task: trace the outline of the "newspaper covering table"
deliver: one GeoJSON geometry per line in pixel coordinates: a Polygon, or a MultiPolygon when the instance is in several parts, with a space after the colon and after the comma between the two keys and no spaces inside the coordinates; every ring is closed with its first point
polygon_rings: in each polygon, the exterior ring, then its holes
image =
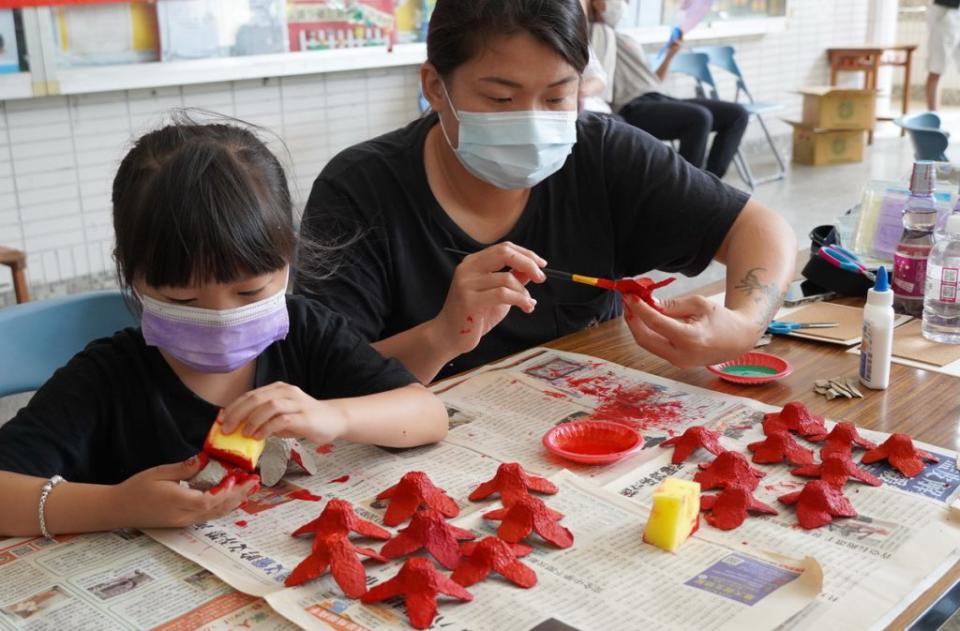
{"type": "MultiPolygon", "coordinates": [[[[960,522],[950,510],[960,486],[955,453],[931,446],[942,460],[909,481],[880,464],[870,468],[886,482],[880,489],[850,483],[844,491],[861,515],[811,532],[798,529],[793,509],[777,503],[776,498],[803,485],[784,465],[759,467],[767,473],[756,496],[779,509],[779,516],[750,517],[739,529],[725,533],[706,525],[675,554],[665,553],[641,542],[653,488],[665,477],[691,478],[696,464],[712,456],[697,451],[686,465],[670,465],[671,450],[658,448],[660,442],[694,424],[719,430],[725,447],[745,453],[747,443],[760,439],[759,421],[770,406],[674,382],[582,355],[537,349],[434,389],[447,405],[452,424],[448,439],[437,445],[403,451],[345,443],[317,446],[319,473],[312,477],[292,475],[275,488],[262,490],[241,510],[226,518],[179,530],[149,531],[150,536],[186,558],[181,558],[140,536],[133,547],[119,533],[78,537],[4,565],[0,555],[0,624],[25,629],[8,609],[58,585],[81,610],[138,627],[180,623],[179,628],[233,626],[225,618],[184,624],[186,614],[226,598],[243,605],[230,615],[259,615],[262,628],[283,628],[275,614],[266,615],[262,597],[280,614],[303,628],[383,629],[407,627],[402,603],[392,601],[366,606],[345,598],[329,576],[296,588],[285,588],[282,581],[310,551],[310,540],[289,537],[294,529],[317,516],[327,499],[340,498],[353,502],[359,516],[381,523],[385,506],[374,497],[409,471],[422,470],[459,502],[462,514],[452,522],[481,536],[493,533],[497,522],[483,522],[480,513],[498,506],[498,502],[470,503],[465,498],[478,483],[491,478],[500,462],[520,462],[530,471],[550,476],[560,486],[559,494],[545,498],[549,506],[566,514],[563,523],[577,536],[573,548],[558,551],[534,537],[534,553],[524,559],[539,575],[539,585],[526,591],[495,578],[471,587],[473,603],[441,602],[436,628],[482,629],[739,628],[867,628],[883,626],[960,559],[960,522]],[[612,420],[637,426],[647,442],[644,450],[611,467],[586,467],[547,457],[539,439],[556,424],[583,417],[612,420]],[[103,605],[90,590],[114,577],[136,582],[138,569],[154,578],[114,605],[103,605]],[[38,560],[62,547],[78,557],[72,569],[42,567],[38,560]],[[207,596],[198,596],[180,584],[200,571],[195,562],[210,572],[207,596]],[[19,564],[20,572],[38,575],[22,588],[3,572],[19,564]]],[[[365,563],[370,586],[394,576],[401,563],[365,563]]],[[[40,607],[31,628],[64,628],[40,607]]],[[[874,441],[885,436],[866,433],[874,441]]]]}
{"type": "Polygon", "coordinates": [[[119,531],[94,535],[58,537],[55,542],[40,538],[0,539],[0,629],[42,631],[70,631],[155,628],[164,631],[247,629],[254,631],[289,631],[297,627],[278,614],[263,600],[234,590],[211,573],[136,531],[119,531]]]}

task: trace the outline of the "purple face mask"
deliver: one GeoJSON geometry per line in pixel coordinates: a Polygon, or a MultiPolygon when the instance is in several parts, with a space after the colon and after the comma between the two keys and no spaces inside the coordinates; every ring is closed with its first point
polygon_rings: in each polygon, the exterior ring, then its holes
{"type": "Polygon", "coordinates": [[[254,359],[274,342],[285,338],[290,328],[284,290],[273,296],[249,305],[229,310],[211,310],[167,303],[143,296],[142,332],[147,345],[159,348],[195,370],[207,373],[226,373],[234,371],[254,359]]]}

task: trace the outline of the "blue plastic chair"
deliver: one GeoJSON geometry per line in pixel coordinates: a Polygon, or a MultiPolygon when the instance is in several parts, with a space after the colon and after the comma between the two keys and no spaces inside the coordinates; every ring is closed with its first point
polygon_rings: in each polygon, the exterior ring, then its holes
{"type": "Polygon", "coordinates": [[[909,116],[902,116],[895,119],[894,123],[908,132],[915,149],[915,160],[949,161],[945,153],[949,143],[949,133],[941,128],[941,119],[937,114],[930,112],[909,116]]]}
{"type": "Polygon", "coordinates": [[[784,109],[783,105],[779,103],[756,101],[746,84],[743,74],[735,58],[735,50],[733,46],[714,46],[694,49],[707,56],[709,65],[716,67],[732,75],[736,80],[736,91],[733,102],[742,104],[752,118],[756,118],[761,127],[771,151],[778,165],[778,170],[772,175],[760,178],[756,178],[742,153],[738,151],[735,159],[735,163],[740,174],[752,189],[761,184],[783,179],[786,174],[786,166],[764,120],[763,115],[776,113],[784,109]],[[740,103],[741,94],[745,97],[745,102],[740,103]]]}
{"type": "Polygon", "coordinates": [[[673,59],[670,66],[670,72],[688,75],[696,81],[696,93],[699,98],[709,98],[718,99],[716,82],[709,68],[707,55],[699,52],[683,52],[677,54],[673,59]]]}
{"type": "Polygon", "coordinates": [[[119,330],[139,324],[127,307],[119,290],[110,290],[76,295],[12,306],[0,310],[0,397],[37,390],[55,371],[93,340],[111,335],[119,330]]]}

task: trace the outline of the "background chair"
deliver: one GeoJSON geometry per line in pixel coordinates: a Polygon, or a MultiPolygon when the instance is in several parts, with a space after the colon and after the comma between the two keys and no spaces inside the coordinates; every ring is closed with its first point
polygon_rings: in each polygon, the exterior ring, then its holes
{"type": "MultiPolygon", "coordinates": [[[[738,151],[735,160],[738,171],[752,189],[757,185],[783,179],[786,174],[786,166],[763,118],[764,115],[777,113],[785,108],[779,103],[756,101],[747,86],[743,75],[735,59],[735,50],[733,46],[713,46],[694,49],[698,52],[707,55],[708,64],[729,73],[736,79],[736,91],[733,102],[743,105],[752,118],[756,118],[761,127],[771,151],[778,165],[778,170],[772,175],[760,178],[756,178],[742,153],[738,151]],[[741,94],[746,98],[745,103],[740,103],[741,94]]],[[[713,98],[719,98],[714,87],[713,98]]]]}
{"type": "Polygon", "coordinates": [[[138,322],[130,312],[119,290],[93,292],[13,306],[0,310],[0,397],[36,390],[60,367],[93,340],[109,336],[125,327],[138,326],[138,322]]]}
{"type": "Polygon", "coordinates": [[[949,144],[949,133],[941,128],[941,119],[937,114],[930,112],[907,116],[902,116],[895,119],[894,123],[909,133],[915,152],[915,159],[949,162],[945,152],[949,144]]]}

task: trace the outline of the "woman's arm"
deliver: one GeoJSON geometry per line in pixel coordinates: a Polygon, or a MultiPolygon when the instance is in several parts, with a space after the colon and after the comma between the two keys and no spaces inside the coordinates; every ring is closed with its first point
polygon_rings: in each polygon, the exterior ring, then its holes
{"type": "Polygon", "coordinates": [[[658,78],[662,81],[664,80],[669,72],[669,69],[673,59],[680,50],[682,46],[682,39],[671,42],[661,63],[655,72],[658,78]]]}
{"type": "Polygon", "coordinates": [[[797,252],[797,241],[791,228],[780,216],[755,201],[750,199],[732,226],[715,256],[716,260],[727,265],[727,288],[724,307],[701,296],[693,296],[663,301],[661,313],[639,300],[626,300],[627,322],[639,346],[681,367],[698,367],[732,359],[752,348],[780,307],[787,287],[794,277],[797,252]]]}

